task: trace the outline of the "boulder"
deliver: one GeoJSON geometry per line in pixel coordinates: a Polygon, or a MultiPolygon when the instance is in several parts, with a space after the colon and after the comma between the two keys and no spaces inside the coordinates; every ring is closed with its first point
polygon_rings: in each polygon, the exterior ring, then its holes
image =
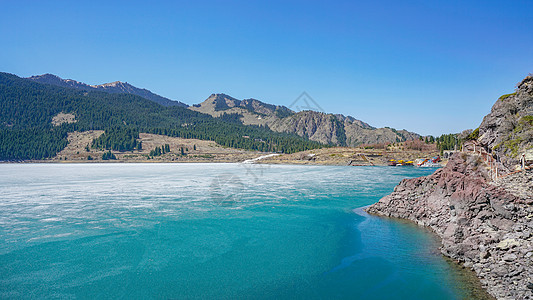
{"type": "Polygon", "coordinates": [[[515,247],[520,245],[519,242],[514,239],[505,239],[497,244],[496,247],[503,250],[506,250],[510,248],[515,247]]]}

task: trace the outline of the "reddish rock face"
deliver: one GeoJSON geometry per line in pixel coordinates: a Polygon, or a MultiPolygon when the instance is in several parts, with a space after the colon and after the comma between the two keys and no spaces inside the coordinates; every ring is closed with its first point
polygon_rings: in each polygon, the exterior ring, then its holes
{"type": "Polygon", "coordinates": [[[457,154],[453,157],[445,168],[438,170],[430,176],[404,180],[395,188],[394,192],[368,208],[369,213],[412,220],[417,223],[432,228],[435,233],[441,237],[443,246],[441,250],[444,254],[462,263],[476,272],[482,283],[493,296],[504,299],[521,299],[527,296],[533,297],[533,292],[526,286],[533,278],[533,244],[532,240],[533,224],[533,207],[527,204],[529,199],[520,198],[512,194],[505,189],[487,181],[487,171],[476,155],[457,154]],[[497,248],[498,243],[506,239],[512,239],[512,246],[507,249],[497,248]]]}

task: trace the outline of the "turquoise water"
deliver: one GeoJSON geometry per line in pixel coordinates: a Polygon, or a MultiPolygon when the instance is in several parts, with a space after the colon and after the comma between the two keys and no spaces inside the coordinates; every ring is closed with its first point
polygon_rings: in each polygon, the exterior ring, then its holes
{"type": "Polygon", "coordinates": [[[401,179],[426,175],[434,170],[410,168],[368,167],[273,166],[235,164],[2,164],[0,171],[0,298],[91,298],[194,299],[198,298],[325,299],[460,299],[468,295],[456,271],[437,253],[438,242],[426,231],[409,223],[370,216],[354,209],[371,204],[390,192],[401,179]]]}

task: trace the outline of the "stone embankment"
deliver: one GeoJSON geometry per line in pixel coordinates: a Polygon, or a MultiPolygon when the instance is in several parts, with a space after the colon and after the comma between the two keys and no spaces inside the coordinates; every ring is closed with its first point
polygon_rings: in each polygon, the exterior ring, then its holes
{"type": "Polygon", "coordinates": [[[368,208],[369,213],[411,220],[421,225],[431,228],[442,240],[441,252],[475,271],[483,285],[491,295],[499,299],[533,299],[533,194],[532,185],[533,175],[532,171],[525,171],[491,182],[485,165],[479,155],[457,153],[449,162],[445,168],[438,170],[430,176],[403,180],[395,189],[393,193],[368,208]]]}

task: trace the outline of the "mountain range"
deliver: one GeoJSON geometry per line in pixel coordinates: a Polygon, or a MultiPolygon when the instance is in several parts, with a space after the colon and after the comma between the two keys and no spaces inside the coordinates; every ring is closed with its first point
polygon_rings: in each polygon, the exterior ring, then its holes
{"type": "Polygon", "coordinates": [[[148,133],[173,137],[214,141],[223,147],[270,152],[290,153],[329,146],[299,136],[295,134],[275,132],[265,127],[257,126],[246,126],[231,116],[215,118],[207,114],[200,113],[181,106],[164,106],[136,95],[124,93],[112,93],[95,90],[85,90],[38,83],[33,80],[6,73],[0,72],[0,160],[31,160],[51,158],[68,145],[70,133],[100,130],[104,133],[86,145],[86,149],[98,147],[108,150],[125,151],[140,150],[139,133],[148,133]]]}
{"type": "Polygon", "coordinates": [[[225,115],[236,115],[243,125],[255,125],[267,127],[273,131],[287,133],[293,133],[313,141],[341,146],[356,146],[364,144],[390,143],[418,139],[420,135],[404,130],[397,130],[389,127],[381,128],[376,128],[358,119],[340,114],[331,114],[309,110],[296,112],[284,106],[270,104],[254,99],[239,100],[225,94],[213,94],[201,103],[189,106],[184,103],[163,97],[148,90],[135,87],[127,83],[118,81],[99,85],[90,85],[70,79],[64,79],[52,74],[44,74],[27,78],[40,83],[88,91],[100,91],[108,93],[123,93],[136,95],[165,106],[176,106],[187,107],[191,110],[217,117],[225,115]]]}

